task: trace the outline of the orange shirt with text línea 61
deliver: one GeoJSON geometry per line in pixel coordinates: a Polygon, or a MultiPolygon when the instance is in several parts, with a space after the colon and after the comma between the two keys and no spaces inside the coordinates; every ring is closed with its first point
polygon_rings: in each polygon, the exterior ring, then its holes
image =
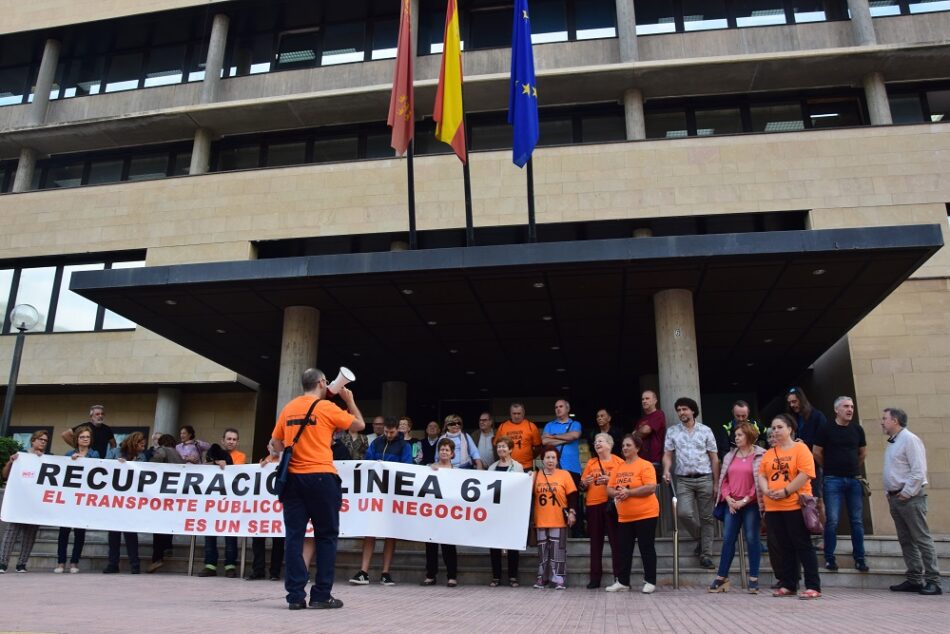
{"type": "MultiPolygon", "coordinates": [[[[336,473],[331,447],[334,430],[348,430],[354,420],[354,416],[328,400],[320,400],[313,409],[308,424],[294,448],[289,465],[289,472],[298,474],[315,473],[336,473]]],[[[291,400],[282,410],[272,433],[272,438],[280,440],[286,448],[292,444],[302,422],[315,397],[304,395],[291,400]]]]}
{"type": "MultiPolygon", "coordinates": [[[[657,484],[655,467],[649,462],[638,457],[631,463],[624,463],[613,472],[608,486],[615,489],[631,489],[643,486],[657,484]]],[[[622,523],[632,522],[659,516],[659,502],[654,492],[644,497],[629,497],[617,503],[618,521],[622,523]]]]}
{"type": "Polygon", "coordinates": [[[492,442],[505,435],[512,440],[513,446],[511,453],[512,459],[516,460],[527,470],[532,469],[534,457],[534,447],[541,445],[541,434],[537,426],[525,418],[522,422],[516,424],[509,420],[499,425],[492,442]]]}
{"type": "Polygon", "coordinates": [[[538,528],[560,528],[567,527],[562,509],[568,508],[567,504],[569,495],[576,492],[576,487],[570,473],[564,470],[556,469],[553,474],[545,475],[542,471],[538,471],[534,481],[534,525],[538,528]]]}
{"type": "Polygon", "coordinates": [[[791,448],[787,450],[776,447],[770,448],[762,457],[760,469],[760,474],[765,476],[769,490],[781,490],[788,486],[800,472],[806,473],[808,477],[803,486],[786,498],[775,500],[767,496],[764,497],[765,511],[792,511],[800,509],[799,493],[812,494],[810,479],[815,477],[815,463],[811,452],[805,443],[798,441],[791,448]]]}
{"type": "MultiPolygon", "coordinates": [[[[587,463],[581,475],[582,480],[593,475],[596,478],[602,475],[610,476],[619,466],[625,464],[623,459],[611,453],[608,459],[600,459],[596,456],[590,459],[587,463]]],[[[587,488],[586,501],[586,506],[594,506],[608,502],[607,488],[607,484],[597,484],[593,483],[587,488]]]]}

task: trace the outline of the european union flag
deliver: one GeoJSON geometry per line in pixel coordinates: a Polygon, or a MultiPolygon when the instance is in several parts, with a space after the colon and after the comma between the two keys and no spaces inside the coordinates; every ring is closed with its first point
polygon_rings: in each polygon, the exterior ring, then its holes
{"type": "Polygon", "coordinates": [[[512,36],[512,51],[508,123],[513,126],[513,162],[521,168],[527,163],[538,141],[539,131],[536,81],[531,40],[531,28],[527,0],[515,0],[512,36]]]}

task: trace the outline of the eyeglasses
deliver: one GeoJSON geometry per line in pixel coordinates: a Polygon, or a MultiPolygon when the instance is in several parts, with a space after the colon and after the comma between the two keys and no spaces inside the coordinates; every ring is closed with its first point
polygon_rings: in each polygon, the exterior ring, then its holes
{"type": "Polygon", "coordinates": [[[460,426],[462,422],[454,421],[452,422],[447,423],[447,426],[460,426]]]}

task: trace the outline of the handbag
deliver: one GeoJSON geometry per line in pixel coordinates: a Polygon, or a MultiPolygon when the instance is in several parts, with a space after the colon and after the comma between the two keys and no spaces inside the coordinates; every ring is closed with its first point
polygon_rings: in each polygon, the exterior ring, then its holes
{"type": "MultiPolygon", "coordinates": [[[[551,494],[552,500],[555,500],[556,498],[553,488],[551,486],[546,474],[541,469],[541,474],[544,476],[549,493],[551,494]]],[[[562,514],[565,522],[565,526],[570,526],[569,522],[570,512],[567,507],[562,507],[562,514]]]]}
{"type": "Polygon", "coordinates": [[[726,501],[720,501],[715,505],[713,512],[713,517],[720,522],[724,522],[726,517],[728,504],[726,501]]]}
{"type": "Polygon", "coordinates": [[[810,495],[799,493],[799,500],[805,525],[810,534],[815,535],[820,535],[824,533],[824,528],[820,512],[818,506],[818,499],[810,495]]]}
{"type": "Polygon", "coordinates": [[[310,419],[311,414],[315,406],[321,399],[317,397],[311,404],[304,418],[299,421],[300,427],[291,445],[285,447],[278,463],[274,485],[275,492],[279,497],[285,488],[289,474],[289,464],[292,457],[294,446],[299,440],[310,419]]]}
{"type": "Polygon", "coordinates": [[[864,476],[858,475],[856,479],[860,484],[862,488],[862,493],[865,498],[869,498],[871,495],[871,487],[868,479],[864,476]]]}
{"type": "MultiPolygon", "coordinates": [[[[618,511],[615,499],[608,498],[606,513],[609,520],[618,521],[618,511]]],[[[595,455],[597,459],[602,475],[606,475],[606,472],[599,457],[595,455]]]]}

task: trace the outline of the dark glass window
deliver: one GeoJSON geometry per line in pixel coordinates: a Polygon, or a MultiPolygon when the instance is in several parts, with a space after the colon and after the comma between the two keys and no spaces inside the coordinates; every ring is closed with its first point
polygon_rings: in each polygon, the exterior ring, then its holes
{"type": "Polygon", "coordinates": [[[736,24],[738,28],[786,24],[785,5],[785,0],[733,0],[733,4],[736,18],[736,24]]]}
{"type": "MultiPolygon", "coordinates": [[[[583,4],[575,3],[576,36],[578,40],[606,38],[616,37],[616,9],[614,0],[584,0],[583,4]]],[[[537,13],[537,9],[532,5],[533,10],[537,13]]]]}
{"type": "Polygon", "coordinates": [[[279,41],[277,57],[277,68],[282,69],[316,66],[317,56],[319,48],[319,30],[308,30],[297,32],[290,32],[281,34],[279,41]]]}
{"type": "Polygon", "coordinates": [[[336,138],[318,139],[314,142],[313,157],[313,161],[318,163],[346,161],[358,158],[358,136],[355,135],[351,136],[336,138]]]}
{"type": "Polygon", "coordinates": [[[919,123],[925,120],[920,97],[917,93],[906,94],[890,95],[889,100],[890,107],[893,123],[897,124],[904,123],[919,123]]]}
{"type": "Polygon", "coordinates": [[[931,122],[950,121],[950,90],[935,90],[926,92],[926,96],[931,122]]]}
{"type": "Polygon", "coordinates": [[[28,91],[27,85],[29,80],[30,67],[10,67],[6,68],[0,68],[0,106],[13,105],[23,103],[24,97],[28,91]]]}
{"type": "Polygon", "coordinates": [[[676,31],[675,14],[673,0],[635,0],[636,30],[638,35],[646,35],[660,33],[671,33],[676,31]]]}
{"type": "Polygon", "coordinates": [[[795,22],[797,23],[818,22],[828,20],[830,16],[826,10],[826,5],[829,4],[826,0],[793,0],[790,2],[795,22]]]}
{"type": "Polygon", "coordinates": [[[622,110],[616,114],[581,116],[581,138],[583,143],[590,143],[626,140],[626,123],[622,110]]]}
{"type": "Polygon", "coordinates": [[[476,123],[472,123],[470,127],[470,149],[474,151],[481,150],[495,150],[512,148],[512,128],[506,123],[494,121],[492,122],[476,123]]]}
{"type": "Polygon", "coordinates": [[[365,38],[366,25],[363,21],[326,25],[323,36],[323,50],[320,64],[324,66],[345,63],[362,62],[364,58],[365,38]]]}
{"type": "Polygon", "coordinates": [[[683,12],[684,31],[691,31],[728,28],[728,24],[725,0],[681,0],[683,12]]]}
{"type": "MultiPolygon", "coordinates": [[[[570,117],[565,116],[558,118],[550,118],[544,117],[539,120],[539,146],[556,145],[568,145],[574,143],[574,123],[570,117]]],[[[511,126],[508,126],[508,141],[505,147],[510,148],[513,143],[513,130],[511,126]]]]}
{"type": "Polygon", "coordinates": [[[172,176],[188,175],[190,170],[191,154],[190,150],[185,152],[179,152],[175,154],[172,172],[172,176]]]}
{"type": "Polygon", "coordinates": [[[238,39],[232,57],[228,75],[232,77],[270,72],[274,61],[274,33],[263,33],[244,36],[238,39]]]}
{"type": "Polygon", "coordinates": [[[73,187],[82,185],[82,178],[84,167],[84,163],[65,163],[67,164],[54,165],[49,168],[45,181],[44,189],[52,188],[73,187]]]}
{"type": "Polygon", "coordinates": [[[260,149],[259,145],[249,145],[251,146],[233,147],[226,147],[219,150],[217,166],[217,171],[226,171],[257,168],[260,164],[260,149]]]}
{"type": "Polygon", "coordinates": [[[183,72],[186,49],[185,45],[175,45],[151,49],[145,71],[144,87],[149,87],[180,83],[183,78],[183,72]]]}
{"type": "Polygon", "coordinates": [[[79,97],[99,94],[102,88],[104,61],[103,57],[98,56],[90,58],[74,59],[66,66],[65,75],[61,84],[62,88],[59,95],[64,98],[79,97]]]}
{"type": "Polygon", "coordinates": [[[129,168],[128,177],[129,181],[151,180],[165,177],[168,163],[168,154],[155,154],[136,157],[131,159],[129,168]]]}
{"type": "Polygon", "coordinates": [[[109,62],[105,92],[114,92],[135,89],[139,87],[139,77],[142,73],[144,54],[139,52],[114,55],[109,62]]]}
{"type": "Polygon", "coordinates": [[[651,139],[674,138],[680,138],[688,136],[687,118],[685,110],[676,110],[672,111],[645,112],[645,116],[646,138],[651,139]]]}
{"type": "Polygon", "coordinates": [[[467,27],[464,31],[462,36],[465,41],[466,49],[497,48],[510,47],[511,43],[512,13],[512,7],[477,7],[472,9],[469,14],[467,27]]]}
{"type": "Polygon", "coordinates": [[[90,163],[89,176],[86,184],[92,185],[97,184],[117,182],[121,181],[124,165],[124,160],[116,160],[105,160],[93,161],[90,163]]]}
{"type": "Polygon", "coordinates": [[[856,98],[810,98],[806,103],[809,121],[812,128],[819,128],[863,125],[864,121],[862,117],[860,103],[856,98]]]}
{"type": "MultiPolygon", "coordinates": [[[[532,42],[536,44],[550,42],[566,41],[569,39],[565,0],[536,0],[530,3],[530,20],[532,32],[532,42]]],[[[590,39],[594,37],[609,37],[588,34],[584,39],[590,39]]],[[[578,16],[578,29],[580,34],[581,16],[578,16]]],[[[593,25],[597,23],[595,16],[591,16],[593,25]]],[[[509,8],[509,25],[511,22],[511,12],[509,8]]],[[[591,22],[591,20],[584,20],[585,24],[591,22]]],[[[598,4],[591,0],[590,5],[598,4]]],[[[577,39],[581,39],[579,34],[577,39]]],[[[508,46],[510,45],[510,36],[508,46]]]]}
{"type": "Polygon", "coordinates": [[[295,142],[274,143],[269,145],[267,149],[267,159],[266,164],[270,167],[302,164],[306,162],[307,143],[303,141],[293,141],[295,142]]]}
{"type": "Polygon", "coordinates": [[[753,105],[750,109],[752,132],[784,132],[800,130],[804,129],[801,106],[799,102],[753,105]]]}
{"type": "Polygon", "coordinates": [[[740,108],[718,108],[716,109],[697,109],[695,114],[696,122],[696,135],[701,136],[706,136],[739,133],[743,131],[740,108]]]}
{"type": "Polygon", "coordinates": [[[908,3],[908,9],[911,14],[941,11],[950,11],[950,1],[946,0],[910,0],[908,3]]]}
{"type": "Polygon", "coordinates": [[[378,133],[369,133],[366,137],[366,148],[365,157],[369,159],[372,158],[391,158],[395,156],[395,152],[391,145],[391,133],[387,132],[380,132],[378,133]]]}
{"type": "Polygon", "coordinates": [[[901,13],[901,9],[899,0],[870,0],[869,4],[872,17],[876,17],[894,15],[898,15],[901,13]]]}
{"type": "Polygon", "coordinates": [[[104,268],[104,263],[89,263],[91,264],[71,265],[63,267],[62,280],[60,287],[53,329],[54,332],[66,332],[91,331],[95,329],[96,320],[99,308],[97,304],[69,290],[72,273],[81,271],[100,270],[104,268]]]}
{"type": "Polygon", "coordinates": [[[374,22],[373,27],[372,50],[371,59],[375,60],[382,59],[395,58],[397,53],[398,35],[399,21],[395,18],[390,19],[381,19],[374,22]]]}

